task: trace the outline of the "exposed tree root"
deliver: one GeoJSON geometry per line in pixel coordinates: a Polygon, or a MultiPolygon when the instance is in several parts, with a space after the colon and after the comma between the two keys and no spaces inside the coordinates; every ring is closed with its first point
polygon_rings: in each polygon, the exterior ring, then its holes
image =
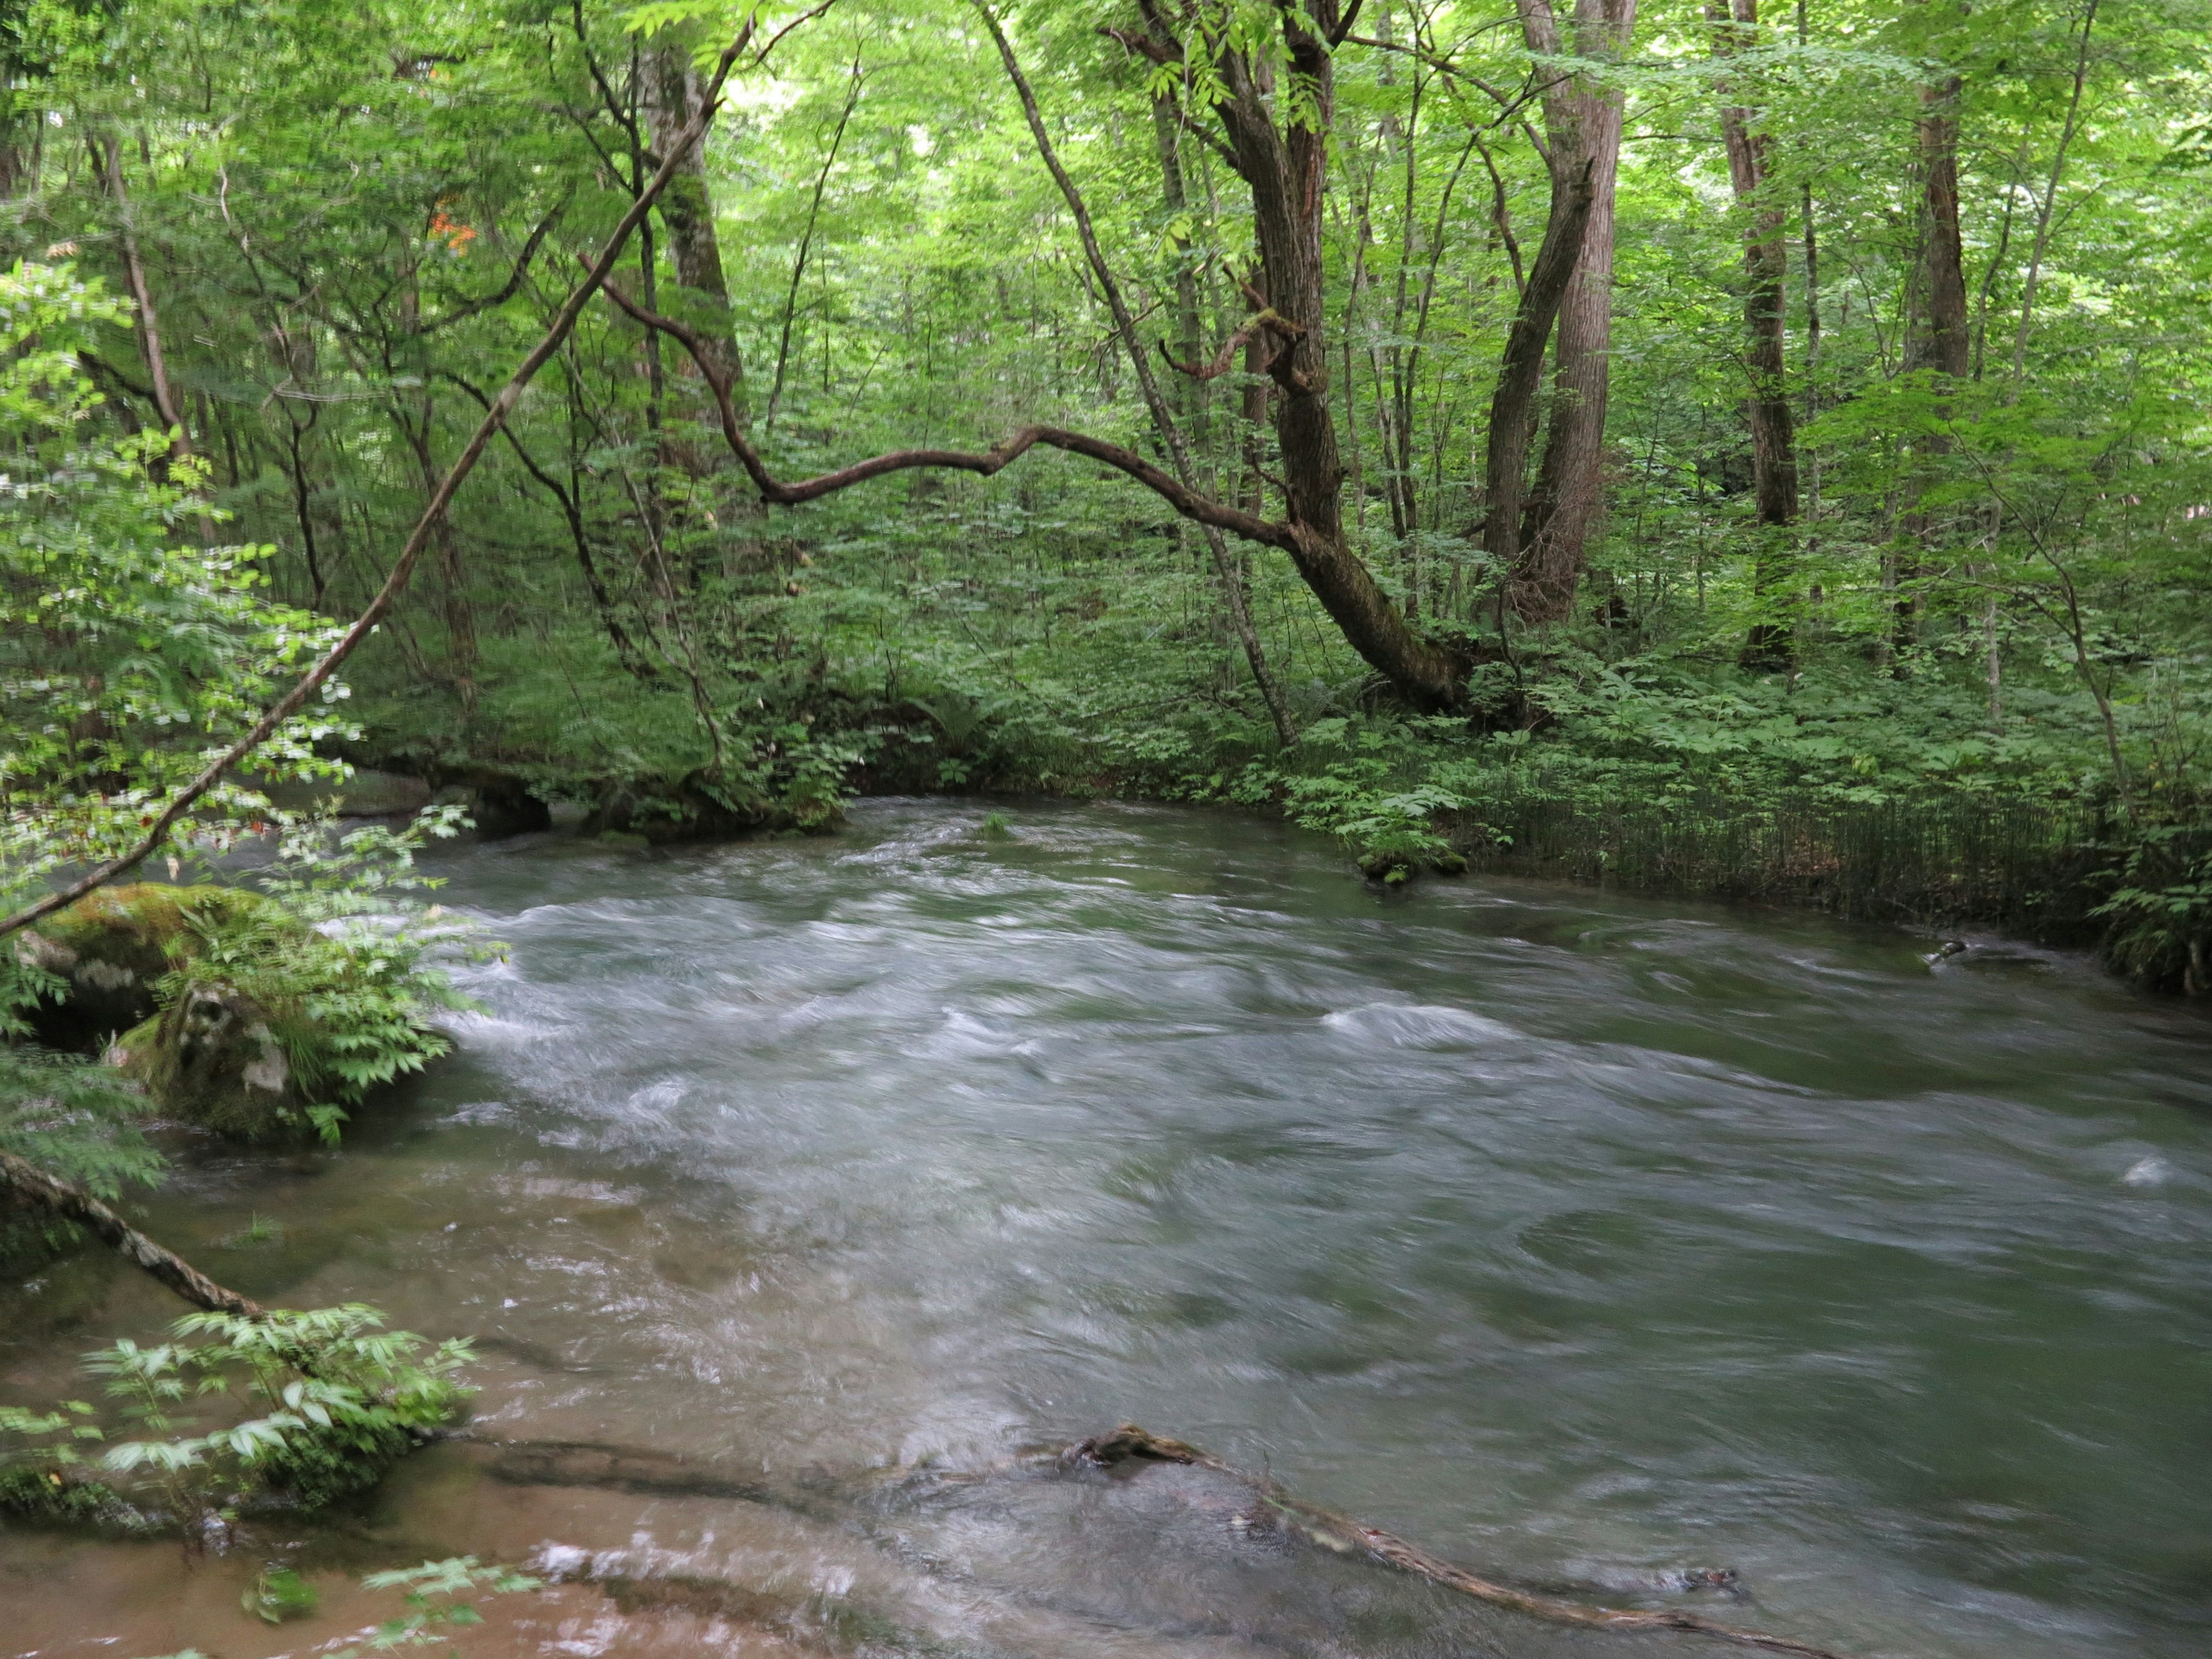
{"type": "Polygon", "coordinates": [[[1223,1474],[1252,1488],[1270,1508],[1321,1546],[1339,1553],[1362,1553],[1404,1571],[1488,1603],[1556,1623],[1607,1630],[1678,1632],[1808,1659],[1841,1659],[1831,1650],[1790,1639],[1734,1627],[1685,1611],[1607,1608],[1542,1595],[1486,1579],[1433,1557],[1393,1534],[1293,1497],[1273,1480],[1237,1469],[1196,1447],[1125,1423],[1109,1432],[1074,1443],[1060,1455],[1061,1467],[1104,1468],[1148,1463],[1170,1463],[1199,1467],[1223,1474]]]}
{"type": "Polygon", "coordinates": [[[0,1190],[57,1216],[84,1226],[116,1249],[125,1258],[198,1308],[251,1319],[260,1319],[265,1311],[258,1303],[215,1283],[182,1259],[125,1223],[106,1205],[80,1186],[53,1177],[19,1156],[0,1151],[0,1190]]]}

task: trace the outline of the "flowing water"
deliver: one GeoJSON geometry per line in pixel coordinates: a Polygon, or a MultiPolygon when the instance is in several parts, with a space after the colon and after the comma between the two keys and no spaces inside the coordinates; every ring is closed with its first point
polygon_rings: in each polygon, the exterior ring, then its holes
{"type": "MultiPolygon", "coordinates": [[[[364,1570],[459,1553],[535,1564],[563,1583],[495,1603],[463,1654],[1060,1654],[1127,1659],[1725,1653],[1698,1638],[1567,1632],[1288,1538],[1243,1486],[1202,1469],[1077,1477],[1025,1455],[1133,1419],[1480,1571],[1593,1602],[1683,1607],[1869,1657],[2047,1659],[2212,1650],[2212,1027],[2059,958],[1990,944],[1929,963],[1935,939],[1778,915],[1477,878],[1378,894],[1319,842],[1248,819],[1122,806],[1020,808],[996,839],[976,806],[870,802],[839,837],[644,854],[547,836],[454,854],[447,902],[483,915],[512,957],[464,975],[489,1012],[461,1020],[458,1055],[363,1115],[343,1154],[246,1155],[195,1146],[144,1224],[224,1281],[289,1306],[370,1299],[412,1329],[478,1335],[477,1439],[421,1452],[355,1512],[250,1535],[230,1554],[0,1533],[0,1654],[307,1653],[392,1607],[347,1589],[364,1570]],[[295,1559],[327,1595],[315,1620],[270,1630],[240,1612],[240,1589],[270,1558],[295,1559]],[[1670,1574],[1728,1567],[1743,1596],[1668,1589],[1670,1574]]],[[[88,1256],[0,1301],[6,1397],[54,1397],[64,1355],[176,1312],[149,1284],[88,1256]]]]}

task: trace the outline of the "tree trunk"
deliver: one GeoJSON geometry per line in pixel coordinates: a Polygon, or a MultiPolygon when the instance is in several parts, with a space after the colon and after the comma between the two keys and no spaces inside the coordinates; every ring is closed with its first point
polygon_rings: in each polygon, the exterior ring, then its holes
{"type": "MultiPolygon", "coordinates": [[[[732,398],[744,408],[743,368],[735,340],[728,291],[703,164],[703,140],[691,144],[659,200],[659,214],[667,232],[670,254],[683,293],[677,303],[664,302],[664,308],[697,328],[717,352],[717,368],[726,378],[732,398]]],[[[656,161],[664,158],[699,107],[702,90],[687,40],[678,33],[665,32],[647,44],[641,56],[644,82],[642,104],[656,161]]]]}
{"type": "MultiPolygon", "coordinates": [[[[1587,556],[1589,534],[1602,505],[1602,464],[1608,399],[1616,178],[1623,118],[1620,91],[1578,81],[1561,85],[1546,101],[1553,149],[1580,135],[1588,142],[1592,164],[1593,201],[1577,264],[1559,308],[1554,356],[1553,398],[1538,478],[1521,533],[1516,608],[1528,621],[1553,621],[1565,617],[1587,556]]],[[[1637,0],[1585,0],[1577,11],[1577,51],[1583,57],[1615,62],[1626,54],[1632,35],[1637,0]]]]}
{"type": "MultiPolygon", "coordinates": [[[[1923,183],[1919,254],[1914,283],[1918,326],[1909,331],[1903,362],[1906,372],[1932,370],[1946,382],[1964,380],[1971,368],[1971,332],[1963,262],[1957,159],[1961,77],[1954,75],[1942,83],[1922,88],[1917,143],[1923,183]]],[[[1908,544],[1899,551],[1892,647],[1900,656],[1916,642],[1921,601],[1917,580],[1932,563],[1938,532],[1931,516],[1916,503],[1904,515],[1908,544]]],[[[1920,453],[1931,459],[1948,453],[1948,441],[1938,434],[1924,440],[1920,453]]],[[[1909,488],[1916,498],[1922,485],[1915,480],[1909,488]]]]}
{"type": "MultiPolygon", "coordinates": [[[[1597,163],[1581,99],[1556,94],[1547,105],[1550,211],[1542,242],[1528,274],[1509,334],[1492,397],[1486,456],[1484,546],[1496,568],[1504,573],[1507,603],[1516,615],[1527,621],[1553,620],[1568,614],[1579,568],[1562,570],[1527,558],[1522,535],[1528,454],[1533,447],[1544,360],[1552,330],[1577,271],[1597,196],[1597,163]]],[[[1559,56],[1563,43],[1550,0],[1519,0],[1524,40],[1531,51],[1543,56],[1559,56]]],[[[1586,10],[1594,10],[1603,0],[1582,0],[1586,10]]]]}
{"type": "MultiPolygon", "coordinates": [[[[1791,551],[1790,539],[1800,507],[1792,411],[1787,398],[1784,353],[1786,313],[1786,216],[1767,185],[1767,135],[1753,130],[1751,112],[1731,103],[1721,113],[1735,201],[1743,216],[1745,361],[1750,387],[1747,405],[1752,442],[1759,543],[1754,554],[1753,587],[1758,612],[1741,658],[1746,668],[1775,669],[1787,666],[1794,656],[1794,630],[1788,618],[1773,614],[1778,605],[1785,605],[1791,551]]],[[[1757,0],[1708,0],[1705,15],[1715,27],[1712,47],[1717,58],[1756,43],[1757,0]]]]}
{"type": "Polygon", "coordinates": [[[1342,468],[1329,395],[1329,369],[1325,349],[1326,294],[1322,228],[1333,94],[1332,39],[1340,25],[1338,0],[1308,0],[1302,11],[1285,5],[1278,14],[1304,117],[1279,128],[1266,64],[1232,50],[1219,60],[1224,92],[1217,105],[1239,173],[1250,190],[1269,308],[1288,325],[1266,369],[1274,386],[1274,418],[1288,520],[1297,532],[1292,557],[1301,574],[1356,651],[1417,708],[1436,711],[1461,706],[1467,665],[1456,653],[1418,634],[1346,541],[1341,514],[1342,468]]]}

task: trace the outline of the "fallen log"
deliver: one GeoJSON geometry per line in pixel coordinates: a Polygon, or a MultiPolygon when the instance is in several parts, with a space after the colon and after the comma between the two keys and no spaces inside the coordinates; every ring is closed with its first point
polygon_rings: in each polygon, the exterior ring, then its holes
{"type": "Polygon", "coordinates": [[[1125,1423],[1109,1432],[1073,1443],[1058,1455],[1061,1468],[1109,1469],[1121,1466],[1163,1463],[1199,1467],[1226,1475],[1253,1490],[1278,1516],[1322,1547],[1338,1553],[1362,1555],[1484,1602],[1555,1623],[1613,1631],[1681,1632],[1806,1659],[1843,1659],[1828,1649],[1723,1624],[1684,1610],[1609,1608],[1544,1595],[1487,1579],[1436,1558],[1394,1534],[1292,1496],[1274,1480],[1240,1470],[1189,1443],[1152,1434],[1138,1425],[1125,1423]]]}
{"type": "Polygon", "coordinates": [[[81,1224],[113,1247],[125,1258],[189,1302],[204,1310],[252,1319],[262,1319],[265,1310],[256,1302],[212,1281],[181,1258],[131,1226],[105,1204],[79,1185],[54,1177],[16,1154],[0,1152],[0,1190],[64,1219],[81,1224]]]}

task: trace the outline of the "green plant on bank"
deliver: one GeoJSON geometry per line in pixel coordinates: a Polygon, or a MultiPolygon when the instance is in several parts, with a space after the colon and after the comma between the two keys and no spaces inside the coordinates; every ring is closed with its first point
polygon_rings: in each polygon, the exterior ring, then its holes
{"type": "Polygon", "coordinates": [[[374,1482],[405,1452],[459,1414],[471,1391],[454,1375],[473,1355],[465,1340],[430,1346],[409,1332],[386,1332],[374,1308],[352,1304],[252,1318],[198,1312],[175,1322],[173,1340],[146,1347],[125,1339],[86,1357],[85,1370],[105,1379],[115,1420],[104,1419],[91,1404],[70,1401],[52,1413],[1,1412],[0,1508],[34,1517],[94,1521],[133,1530],[172,1530],[192,1538],[239,1512],[275,1505],[314,1510],[374,1482]]]}
{"type": "MultiPolygon", "coordinates": [[[[336,633],[307,611],[275,602],[269,591],[269,545],[211,545],[221,514],[207,500],[208,468],[153,428],[125,432],[95,418],[104,403],[86,368],[118,337],[129,340],[131,307],[64,264],[20,263],[0,275],[0,896],[11,908],[61,870],[111,857],[130,845],[158,804],[236,736],[336,633]]],[[[335,775],[313,745],[353,729],[335,713],[347,692],[332,684],[318,704],[283,724],[256,758],[259,773],[272,780],[335,775]]],[[[218,849],[232,844],[269,810],[258,790],[227,782],[179,830],[179,842],[218,849]]]]}
{"type": "Polygon", "coordinates": [[[2212,994],[2212,968],[2206,958],[2212,949],[2212,839],[2198,826],[2160,825],[2145,830],[2112,877],[2119,884],[2093,914],[2110,921],[2106,951],[2116,966],[2136,979],[2162,988],[2177,988],[2193,997],[2212,994]]]}

